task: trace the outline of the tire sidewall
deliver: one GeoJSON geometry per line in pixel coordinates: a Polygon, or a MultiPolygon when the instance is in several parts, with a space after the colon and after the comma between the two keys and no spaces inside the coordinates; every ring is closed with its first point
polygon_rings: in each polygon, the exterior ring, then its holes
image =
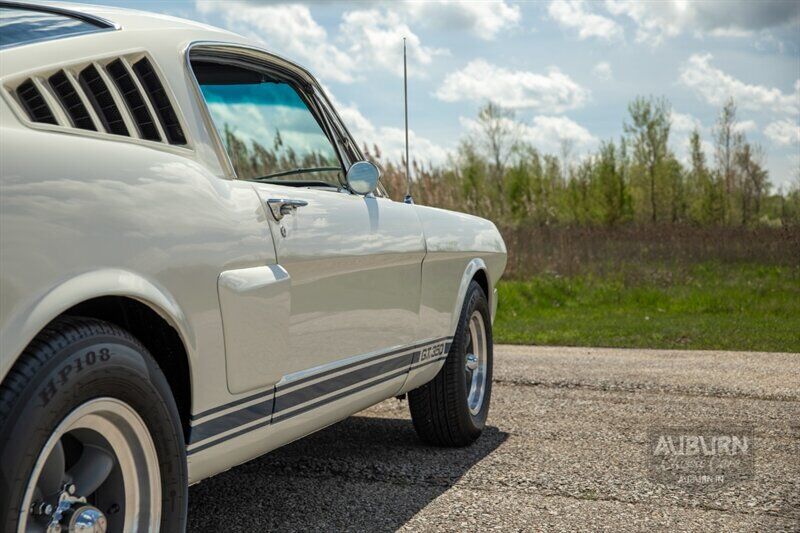
{"type": "Polygon", "coordinates": [[[485,427],[490,405],[492,385],[493,361],[493,343],[490,312],[487,299],[481,287],[473,281],[468,290],[456,334],[457,338],[457,357],[450,363],[458,365],[458,374],[461,378],[459,396],[462,401],[463,409],[459,409],[462,427],[468,428],[468,432],[477,437],[485,427]],[[484,322],[487,352],[487,362],[485,391],[481,408],[478,413],[474,415],[470,412],[467,401],[469,390],[466,383],[466,347],[469,334],[469,320],[475,311],[481,313],[484,322]]]}
{"type": "Polygon", "coordinates": [[[15,531],[19,510],[34,466],[42,449],[53,431],[67,415],[80,405],[95,398],[110,397],[122,401],[134,409],[144,421],[154,442],[160,467],[162,498],[162,531],[172,531],[180,528],[186,511],[166,506],[186,506],[186,466],[185,447],[176,406],[164,377],[145,349],[132,339],[117,335],[95,333],[61,345],[26,385],[0,428],[3,435],[8,436],[0,446],[0,500],[3,504],[0,519],[6,531],[15,531]],[[173,520],[178,514],[179,523],[173,520]]]}

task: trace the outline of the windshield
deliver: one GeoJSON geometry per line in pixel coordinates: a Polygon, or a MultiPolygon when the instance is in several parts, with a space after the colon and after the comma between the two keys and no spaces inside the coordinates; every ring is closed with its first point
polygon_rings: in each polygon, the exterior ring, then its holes
{"type": "Polygon", "coordinates": [[[238,177],[242,179],[308,180],[321,181],[336,186],[340,184],[341,165],[332,144],[301,96],[292,86],[285,82],[270,79],[259,73],[225,65],[200,66],[194,65],[203,95],[238,177]]]}

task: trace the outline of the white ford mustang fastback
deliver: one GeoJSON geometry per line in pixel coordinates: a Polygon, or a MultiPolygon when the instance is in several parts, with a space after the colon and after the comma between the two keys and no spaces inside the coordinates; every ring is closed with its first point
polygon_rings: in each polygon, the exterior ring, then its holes
{"type": "Polygon", "coordinates": [[[169,17],[101,7],[0,3],[0,531],[181,531],[185,526],[188,485],[281,446],[390,397],[407,394],[413,423],[422,441],[439,446],[463,446],[475,440],[484,428],[490,400],[492,369],[492,320],[497,303],[495,285],[506,264],[506,248],[493,223],[467,215],[390,200],[380,185],[378,168],[365,158],[316,80],[302,67],[258,48],[236,34],[169,17]]]}

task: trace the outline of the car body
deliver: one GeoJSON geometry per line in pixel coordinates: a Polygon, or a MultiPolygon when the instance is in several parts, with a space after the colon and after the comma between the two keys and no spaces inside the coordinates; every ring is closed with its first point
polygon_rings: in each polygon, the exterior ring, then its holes
{"type": "Polygon", "coordinates": [[[321,113],[344,171],[364,156],[310,72],[230,32],[170,17],[102,7],[48,4],[44,11],[82,18],[97,26],[93,31],[4,47],[0,53],[0,380],[5,379],[20,355],[50,322],[74,312],[126,325],[161,365],[179,410],[187,448],[189,481],[193,483],[283,445],[385,399],[406,393],[432,380],[444,365],[470,281],[481,284],[494,314],[497,302],[496,284],[506,264],[506,248],[493,223],[465,214],[392,201],[379,189],[362,196],[345,187],[300,186],[239,179],[196,75],[197,62],[223,60],[264,64],[303,85],[321,113]],[[89,88],[99,76],[128,133],[116,133],[89,88]],[[34,86],[53,116],[30,114],[31,101],[21,101],[25,83],[34,86]],[[128,98],[139,98],[152,120],[141,122],[128,98]],[[124,78],[132,82],[133,96],[124,94],[118,82],[124,78]],[[281,206],[274,200],[295,200],[303,207],[281,206]],[[84,110],[69,108],[78,99],[84,110]]]}

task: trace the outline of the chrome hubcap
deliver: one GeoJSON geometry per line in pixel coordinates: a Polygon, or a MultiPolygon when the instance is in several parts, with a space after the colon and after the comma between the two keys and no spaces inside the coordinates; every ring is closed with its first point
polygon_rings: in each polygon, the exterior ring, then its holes
{"type": "Polygon", "coordinates": [[[488,355],[485,324],[481,313],[475,310],[469,320],[465,367],[468,409],[473,416],[477,415],[482,407],[486,388],[488,355]]]}
{"type": "Polygon", "coordinates": [[[64,486],[58,497],[58,505],[53,512],[52,505],[46,503],[34,504],[32,512],[49,516],[46,533],[76,532],[97,533],[106,533],[107,527],[106,517],[95,507],[86,503],[86,497],[76,496],[77,488],[73,482],[64,486]],[[42,514],[42,505],[46,505],[42,514]]]}
{"type": "Polygon", "coordinates": [[[99,398],[85,403],[68,415],[53,432],[39,455],[28,484],[19,517],[18,533],[39,533],[129,531],[155,531],[159,528],[161,503],[161,481],[157,455],[154,444],[145,423],[133,409],[125,403],[113,398],[99,398]]]}
{"type": "Polygon", "coordinates": [[[91,533],[105,533],[107,528],[107,522],[105,517],[97,508],[87,505],[78,509],[73,515],[68,524],[68,531],[91,533]]]}

